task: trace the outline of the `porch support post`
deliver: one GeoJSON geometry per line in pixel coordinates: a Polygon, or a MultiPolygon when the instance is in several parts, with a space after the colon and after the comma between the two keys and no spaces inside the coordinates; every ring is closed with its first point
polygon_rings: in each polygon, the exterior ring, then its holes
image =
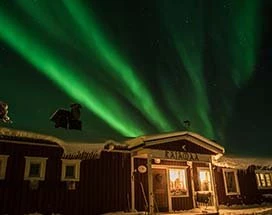
{"type": "Polygon", "coordinates": [[[187,164],[189,167],[191,182],[192,194],[193,208],[196,208],[195,195],[194,179],[193,170],[193,162],[191,161],[187,161],[187,164]]]}
{"type": "Polygon", "coordinates": [[[219,206],[217,192],[217,188],[215,182],[215,177],[212,163],[209,162],[209,167],[211,175],[211,178],[212,188],[214,192],[213,193],[213,200],[216,211],[217,213],[219,210],[219,206]]]}
{"type": "Polygon", "coordinates": [[[150,154],[148,154],[147,159],[147,166],[148,182],[148,191],[149,207],[149,214],[152,215],[154,214],[154,207],[153,190],[153,185],[152,168],[152,155],[150,154]]]}
{"type": "Polygon", "coordinates": [[[131,211],[135,211],[135,183],[134,179],[135,181],[134,176],[135,171],[134,168],[135,168],[134,165],[134,158],[131,154],[131,211]]]}

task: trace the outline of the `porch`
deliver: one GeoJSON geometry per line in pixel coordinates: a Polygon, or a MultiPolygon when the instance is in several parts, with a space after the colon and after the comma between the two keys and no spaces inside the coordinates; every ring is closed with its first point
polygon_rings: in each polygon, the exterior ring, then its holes
{"type": "Polygon", "coordinates": [[[208,140],[202,138],[191,133],[181,133],[183,134],[172,136],[154,138],[153,137],[136,147],[134,142],[134,149],[132,153],[131,164],[131,180],[132,208],[141,211],[149,211],[149,214],[193,214],[217,214],[218,206],[217,196],[215,187],[212,163],[212,157],[225,151],[220,146],[208,140]],[[213,207],[213,210],[207,210],[207,206],[213,207]],[[199,206],[203,206],[205,209],[199,209],[199,206]]]}

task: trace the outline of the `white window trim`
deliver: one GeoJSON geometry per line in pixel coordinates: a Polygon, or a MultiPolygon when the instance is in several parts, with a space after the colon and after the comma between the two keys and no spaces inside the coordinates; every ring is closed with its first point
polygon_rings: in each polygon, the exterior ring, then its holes
{"type": "Polygon", "coordinates": [[[75,159],[62,159],[62,166],[61,177],[61,181],[79,181],[80,179],[80,164],[81,160],[75,159]],[[75,167],[75,178],[67,178],[65,177],[66,173],[66,166],[71,166],[69,165],[74,165],[75,167]]]}
{"type": "MultiPolygon", "coordinates": [[[[257,174],[261,174],[259,173],[265,174],[269,173],[270,175],[270,179],[272,184],[272,171],[270,170],[255,170],[255,176],[257,181],[257,174]]],[[[258,183],[257,185],[258,189],[261,190],[267,190],[272,189],[272,185],[268,187],[269,186],[264,187],[262,186],[258,186],[258,183]]]]}
{"type": "Polygon", "coordinates": [[[196,191],[200,193],[202,192],[206,193],[204,192],[210,192],[214,191],[212,189],[212,184],[211,173],[209,167],[197,167],[197,174],[198,178],[199,188],[200,190],[200,184],[201,184],[200,180],[200,176],[199,172],[205,170],[203,171],[208,171],[209,173],[210,181],[209,186],[209,190],[207,191],[200,191],[202,190],[196,191]]]}
{"type": "Polygon", "coordinates": [[[230,195],[240,195],[240,189],[238,181],[237,170],[235,169],[223,169],[223,176],[224,182],[225,192],[227,196],[230,195]],[[227,172],[234,172],[235,182],[237,190],[237,192],[228,192],[227,187],[226,177],[225,174],[227,172]]]}
{"type": "Polygon", "coordinates": [[[4,180],[6,176],[7,163],[9,155],[0,155],[1,164],[0,162],[1,167],[0,170],[1,170],[0,173],[0,180],[4,180]]]}
{"type": "Polygon", "coordinates": [[[26,159],[25,165],[24,180],[28,180],[32,181],[33,180],[44,181],[45,179],[46,167],[46,163],[48,158],[42,157],[33,157],[25,156],[25,161],[26,159]],[[30,166],[31,163],[39,163],[41,164],[40,175],[39,177],[31,177],[29,176],[30,166]]]}

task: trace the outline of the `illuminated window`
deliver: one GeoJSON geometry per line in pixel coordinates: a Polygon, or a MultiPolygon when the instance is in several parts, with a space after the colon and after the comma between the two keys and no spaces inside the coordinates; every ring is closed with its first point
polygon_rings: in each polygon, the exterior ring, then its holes
{"type": "Polygon", "coordinates": [[[256,177],[257,185],[259,189],[272,189],[272,175],[271,171],[259,171],[259,170],[254,173],[256,173],[256,177]]]}
{"type": "Polygon", "coordinates": [[[0,155],[0,180],[3,179],[5,179],[6,172],[7,162],[9,156],[7,155],[0,155]]]}
{"type": "Polygon", "coordinates": [[[263,174],[265,175],[265,179],[267,187],[271,187],[271,180],[270,175],[268,172],[267,174],[263,174]]]}
{"type": "Polygon", "coordinates": [[[256,174],[257,183],[258,187],[261,187],[260,176],[259,174],[256,174]]]}
{"type": "Polygon", "coordinates": [[[170,190],[170,195],[173,197],[188,196],[187,181],[186,173],[186,169],[169,169],[169,173],[170,183],[169,182],[170,190]]]}
{"type": "Polygon", "coordinates": [[[198,168],[198,172],[199,184],[199,191],[211,191],[211,181],[210,172],[208,168],[200,168],[202,167],[198,168]]]}
{"type": "Polygon", "coordinates": [[[62,169],[61,180],[64,181],[79,181],[80,175],[80,164],[81,160],[75,160],[77,159],[70,160],[66,159],[62,159],[62,169]]]}
{"type": "Polygon", "coordinates": [[[25,167],[24,180],[36,180],[41,181],[45,179],[46,165],[47,158],[39,157],[27,157],[26,155],[25,160],[26,160],[25,167]]]}
{"type": "Polygon", "coordinates": [[[237,175],[237,171],[236,170],[228,169],[223,169],[223,174],[225,187],[226,195],[239,195],[240,193],[238,181],[237,175]]]}

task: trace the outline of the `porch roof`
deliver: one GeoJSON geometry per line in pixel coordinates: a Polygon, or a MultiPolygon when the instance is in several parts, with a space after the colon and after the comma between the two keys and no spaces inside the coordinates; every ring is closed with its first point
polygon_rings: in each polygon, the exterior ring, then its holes
{"type": "Polygon", "coordinates": [[[198,134],[192,132],[186,131],[181,131],[179,132],[175,132],[159,134],[151,135],[146,135],[131,139],[124,142],[128,147],[128,149],[132,150],[160,144],[163,143],[171,142],[177,140],[187,140],[193,143],[209,150],[217,154],[223,154],[225,151],[224,147],[221,146],[213,141],[210,140],[198,134]]]}

